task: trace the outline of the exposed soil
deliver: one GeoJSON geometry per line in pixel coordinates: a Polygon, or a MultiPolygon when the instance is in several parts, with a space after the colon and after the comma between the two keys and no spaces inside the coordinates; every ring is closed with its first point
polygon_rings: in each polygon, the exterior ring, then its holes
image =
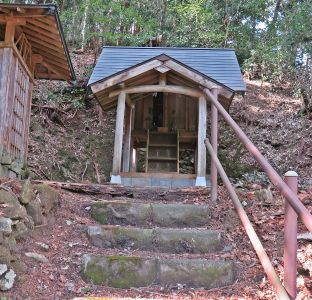
{"type": "MultiPolygon", "coordinates": [[[[217,255],[207,254],[199,257],[230,259],[237,261],[237,282],[232,286],[209,291],[198,289],[188,289],[181,286],[170,286],[163,288],[156,286],[126,290],[95,286],[84,281],[80,275],[80,258],[85,253],[121,254],[150,256],[154,254],[148,252],[97,249],[89,244],[86,234],[87,225],[93,223],[86,208],[94,201],[101,199],[127,197],[125,194],[85,195],[62,191],[62,203],[55,212],[50,224],[37,228],[34,234],[28,239],[18,243],[18,252],[23,256],[25,252],[32,251],[44,254],[49,260],[49,264],[43,264],[25,257],[24,259],[28,267],[27,273],[20,276],[13,290],[3,295],[11,299],[71,299],[78,296],[88,295],[159,299],[275,299],[274,293],[242,228],[224,189],[220,188],[217,205],[210,203],[207,189],[181,191],[177,193],[170,193],[164,190],[147,190],[143,193],[131,192],[128,196],[132,199],[166,201],[182,201],[186,203],[209,203],[212,213],[209,228],[220,229],[228,250],[217,255]],[[49,245],[50,249],[45,252],[35,243],[40,241],[49,245]]],[[[95,100],[84,91],[85,80],[81,80],[75,89],[64,83],[39,82],[34,95],[34,106],[32,112],[29,149],[29,172],[32,178],[78,182],[89,182],[102,183],[108,181],[111,169],[115,111],[101,112],[95,100]]],[[[278,91],[273,91],[270,85],[251,80],[247,85],[247,93],[244,98],[239,96],[234,99],[230,112],[233,117],[281,175],[289,169],[294,169],[299,173],[301,186],[300,198],[311,212],[312,208],[311,170],[312,144],[311,119],[301,112],[301,100],[291,95],[287,87],[278,91]]],[[[284,202],[279,193],[274,191],[274,202],[269,204],[256,200],[255,191],[267,184],[267,178],[260,173],[254,161],[240,145],[230,128],[220,119],[220,157],[229,175],[242,187],[239,191],[241,200],[246,202],[246,209],[269,254],[279,275],[283,278],[282,256],[283,250],[283,217],[284,202]]],[[[298,250],[299,274],[297,283],[299,291],[298,299],[312,299],[312,244],[300,241],[298,250]]],[[[92,55],[73,55],[74,61],[79,78],[86,78],[94,60],[92,55]]],[[[305,232],[303,225],[299,223],[299,232],[305,232]]],[[[186,254],[182,256],[198,257],[198,255],[186,254]]]]}
{"type": "MultiPolygon", "coordinates": [[[[78,55],[73,53],[73,62],[76,68],[80,80],[76,86],[58,82],[39,81],[34,93],[34,97],[30,131],[29,156],[29,169],[31,178],[78,182],[104,182],[109,180],[112,163],[115,111],[102,112],[95,100],[86,89],[87,79],[93,66],[94,58],[91,54],[78,55]]],[[[305,115],[302,110],[302,100],[294,96],[287,86],[282,87],[278,90],[274,90],[270,84],[257,81],[247,81],[247,92],[244,97],[235,96],[229,113],[247,134],[274,167],[281,175],[290,169],[296,170],[300,176],[300,182],[306,187],[312,184],[311,178],[312,136],[312,124],[310,116],[305,115]]],[[[246,178],[251,181],[258,180],[263,183],[267,179],[259,173],[260,169],[253,159],[242,146],[232,130],[220,119],[219,156],[229,176],[237,181],[246,178]]],[[[189,166],[186,160],[185,165],[189,166]]]]}
{"type": "MultiPolygon", "coordinates": [[[[134,298],[167,299],[276,299],[263,271],[224,189],[220,188],[218,204],[210,203],[209,196],[206,189],[187,189],[171,191],[163,189],[129,190],[128,196],[118,196],[118,188],[107,186],[108,193],[93,195],[85,195],[63,191],[60,205],[55,211],[54,216],[47,225],[37,228],[31,237],[18,243],[18,251],[27,265],[27,274],[19,274],[18,280],[14,288],[10,292],[2,294],[10,299],[70,299],[80,296],[130,297],[134,298]],[[80,274],[82,255],[86,253],[99,253],[109,255],[116,255],[121,254],[150,257],[156,255],[151,252],[134,250],[100,249],[90,245],[86,235],[87,225],[96,223],[89,218],[89,208],[92,203],[102,199],[125,199],[143,201],[150,201],[194,203],[200,204],[208,203],[211,208],[209,228],[221,230],[224,242],[225,250],[216,254],[199,255],[192,254],[155,254],[163,257],[197,257],[232,260],[236,261],[236,280],[235,284],[225,288],[217,288],[209,291],[202,289],[188,289],[181,285],[164,287],[154,286],[124,290],[92,285],[84,281],[80,274]],[[49,263],[41,263],[24,256],[24,252],[35,252],[43,254],[49,259],[49,263]],[[42,242],[49,245],[49,250],[45,251],[38,246],[37,242],[42,242]]],[[[283,236],[282,232],[283,220],[283,201],[274,191],[274,203],[260,203],[255,200],[254,190],[259,187],[254,185],[249,187],[248,191],[239,190],[240,198],[247,203],[246,209],[279,275],[283,278],[282,255],[283,236]]],[[[312,244],[300,241],[298,250],[299,270],[298,282],[299,294],[298,299],[310,299],[312,295],[312,244]]],[[[300,198],[312,211],[312,191],[300,193],[300,198]]],[[[299,232],[304,232],[304,227],[299,223],[299,232]]]]}

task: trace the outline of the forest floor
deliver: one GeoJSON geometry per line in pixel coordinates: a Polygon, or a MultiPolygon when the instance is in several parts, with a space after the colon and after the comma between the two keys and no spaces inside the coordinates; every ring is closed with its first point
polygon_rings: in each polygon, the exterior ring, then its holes
{"type": "MultiPolygon", "coordinates": [[[[218,202],[214,204],[210,202],[208,189],[199,188],[171,190],[152,188],[144,190],[131,188],[125,193],[112,186],[106,186],[108,193],[89,195],[62,191],[60,203],[47,225],[37,228],[30,237],[18,243],[18,253],[35,252],[44,255],[50,262],[41,263],[30,258],[25,257],[24,261],[27,266],[27,272],[19,277],[14,287],[10,292],[3,295],[13,300],[42,300],[72,299],[76,297],[89,296],[140,299],[214,299],[233,300],[244,299],[248,300],[277,299],[270,285],[234,210],[230,200],[224,188],[219,189],[218,202]],[[91,245],[87,237],[87,226],[96,223],[90,217],[90,205],[98,200],[121,199],[128,199],[142,201],[180,202],[184,203],[209,204],[211,213],[209,228],[220,230],[227,250],[214,254],[197,255],[191,254],[167,254],[136,250],[100,249],[91,245]],[[102,286],[97,286],[84,281],[81,276],[81,258],[84,253],[95,253],[105,255],[123,255],[152,257],[156,255],[162,257],[200,257],[210,259],[219,259],[232,260],[236,262],[236,280],[233,285],[211,290],[186,288],[182,285],[161,287],[156,285],[140,288],[118,289],[102,286]],[[41,249],[39,242],[48,245],[50,249],[41,249]]],[[[274,197],[272,202],[266,202],[256,201],[255,192],[259,187],[255,184],[248,186],[248,190],[238,190],[240,199],[246,202],[246,210],[270,257],[279,276],[283,279],[283,216],[284,201],[279,193],[273,192],[274,197]]],[[[311,300],[312,292],[312,244],[305,241],[300,241],[298,249],[298,275],[297,282],[299,293],[297,299],[311,300]]],[[[312,210],[312,190],[299,193],[300,198],[310,211],[312,210]]],[[[306,232],[304,226],[299,222],[299,233],[306,232]]]]}
{"type": "MultiPolygon", "coordinates": [[[[86,226],[92,222],[86,209],[92,203],[100,197],[67,192],[62,192],[62,201],[55,213],[55,223],[46,228],[38,229],[30,239],[19,243],[20,251],[40,251],[35,242],[44,242],[50,246],[49,251],[43,253],[49,260],[49,264],[42,264],[27,260],[28,272],[16,285],[9,295],[13,299],[70,299],[80,296],[130,297],[134,298],[163,299],[274,299],[274,293],[236,216],[227,194],[221,185],[217,205],[210,204],[214,211],[211,222],[212,228],[221,230],[227,245],[232,247],[232,251],[220,254],[219,258],[237,260],[240,269],[235,284],[227,288],[215,289],[211,291],[184,288],[180,286],[161,288],[157,286],[126,290],[98,287],[85,282],[80,275],[80,257],[87,252],[98,252],[99,250],[89,245],[86,234],[86,226]]],[[[29,171],[32,178],[48,180],[103,183],[109,181],[109,173],[111,169],[115,111],[101,112],[94,99],[87,94],[84,88],[85,82],[81,81],[81,85],[74,88],[65,83],[39,82],[34,95],[30,132],[29,155],[30,166],[29,171]]],[[[296,170],[300,177],[300,198],[308,208],[312,212],[312,122],[309,115],[302,114],[300,99],[292,96],[286,84],[277,91],[269,84],[258,81],[248,81],[246,97],[236,96],[230,110],[232,116],[281,175],[290,169],[296,170]]],[[[284,201],[278,192],[273,189],[273,202],[268,204],[257,200],[254,192],[268,185],[267,179],[244,149],[227,125],[220,119],[220,156],[227,172],[235,183],[242,201],[247,201],[246,210],[263,242],[268,253],[279,275],[283,278],[282,255],[284,201]]],[[[299,299],[311,299],[312,291],[312,244],[300,240],[298,252],[299,272],[298,281],[299,299]]],[[[73,61],[80,78],[86,77],[93,64],[94,59],[92,55],[73,55],[73,61]]],[[[209,203],[207,192],[191,196],[192,190],[189,197],[177,197],[176,201],[202,202],[209,203]]],[[[105,254],[117,254],[116,250],[105,250],[105,254]]],[[[299,223],[299,232],[305,232],[303,225],[299,223]]]]}

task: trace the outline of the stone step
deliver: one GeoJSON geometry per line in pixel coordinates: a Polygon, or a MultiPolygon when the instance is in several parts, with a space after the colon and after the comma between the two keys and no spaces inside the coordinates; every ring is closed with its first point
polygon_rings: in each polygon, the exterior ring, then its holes
{"type": "Polygon", "coordinates": [[[88,226],[88,236],[92,244],[98,247],[108,248],[131,249],[137,249],[149,251],[154,251],[172,253],[211,253],[222,249],[221,238],[221,234],[217,231],[197,229],[158,228],[148,229],[133,227],[126,227],[106,225],[102,226],[88,226]]]}
{"type": "Polygon", "coordinates": [[[234,282],[234,264],[230,261],[214,261],[203,259],[175,259],[147,258],[124,256],[104,256],[89,254],[85,254],[82,259],[82,272],[85,279],[97,285],[101,284],[117,288],[127,288],[148,286],[152,284],[156,284],[164,286],[180,284],[193,288],[201,287],[209,289],[229,285],[234,282]]]}
{"type": "Polygon", "coordinates": [[[176,203],[165,204],[161,203],[139,203],[128,201],[114,200],[116,201],[99,201],[92,205],[91,212],[91,217],[95,220],[102,224],[121,225],[146,226],[155,225],[161,227],[196,227],[207,226],[209,218],[208,213],[208,205],[202,205],[184,204],[176,203]]]}

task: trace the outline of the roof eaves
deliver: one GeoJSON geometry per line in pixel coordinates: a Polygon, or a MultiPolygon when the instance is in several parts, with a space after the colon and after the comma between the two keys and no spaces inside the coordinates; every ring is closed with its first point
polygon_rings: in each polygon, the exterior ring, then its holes
{"type": "Polygon", "coordinates": [[[156,56],[142,62],[138,64],[132,66],[128,68],[122,70],[111,75],[91,83],[88,83],[88,86],[91,86],[99,83],[115,76],[128,71],[134,68],[147,63],[158,58],[162,58],[163,59],[165,57],[177,63],[193,72],[194,72],[219,85],[234,93],[238,91],[235,91],[229,87],[200,72],[195,69],[192,68],[185,64],[184,64],[177,60],[171,57],[168,54],[164,53],[163,53],[156,56]]]}
{"type": "Polygon", "coordinates": [[[63,29],[60,20],[58,12],[57,5],[53,4],[22,4],[4,3],[0,3],[0,7],[8,7],[15,8],[13,7],[38,8],[49,9],[49,14],[54,15],[55,17],[58,28],[62,42],[67,60],[69,65],[73,81],[74,80],[76,80],[76,77],[69,53],[65,39],[63,29]]]}

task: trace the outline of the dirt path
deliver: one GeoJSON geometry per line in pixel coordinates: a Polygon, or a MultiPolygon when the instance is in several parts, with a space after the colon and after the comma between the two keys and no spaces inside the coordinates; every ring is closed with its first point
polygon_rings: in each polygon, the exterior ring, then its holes
{"type": "MultiPolygon", "coordinates": [[[[144,202],[148,194],[150,199],[168,202],[172,201],[192,203],[208,203],[211,207],[211,221],[209,228],[221,230],[225,243],[226,250],[216,257],[223,259],[232,259],[237,261],[237,279],[235,284],[229,287],[211,290],[193,289],[187,289],[180,285],[162,288],[158,286],[154,286],[124,290],[98,286],[87,283],[80,276],[80,264],[82,255],[86,253],[99,253],[113,255],[121,254],[150,256],[151,253],[139,251],[99,249],[90,245],[86,235],[87,225],[94,223],[89,216],[89,209],[92,202],[105,198],[100,195],[93,196],[62,192],[62,200],[49,224],[36,229],[35,233],[27,239],[18,243],[18,252],[23,256],[25,252],[36,252],[45,255],[50,263],[40,263],[24,256],[24,260],[27,265],[27,273],[20,276],[13,290],[3,295],[11,299],[52,299],[70,299],[80,296],[130,297],[135,298],[170,299],[275,299],[274,294],[250,245],[224,190],[220,188],[219,199],[217,205],[210,204],[206,189],[190,189],[177,192],[175,197],[165,190],[151,190],[147,193],[138,193],[134,196],[144,202]],[[37,242],[45,243],[49,246],[49,250],[43,250],[37,242]]],[[[256,204],[254,191],[251,187],[249,191],[241,191],[239,196],[247,202],[246,209],[263,241],[269,255],[272,259],[277,271],[283,276],[282,261],[282,229],[283,217],[282,213],[283,205],[282,199],[276,196],[272,205],[266,206],[256,204]]],[[[312,273],[312,244],[302,243],[299,245],[298,258],[300,262],[299,269],[298,285],[300,292],[298,299],[310,299],[311,295],[312,282],[309,278],[312,273]]],[[[312,211],[311,193],[306,192],[299,195],[312,211]]],[[[188,256],[195,257],[189,254],[180,255],[166,254],[159,254],[159,256],[188,256]]],[[[200,257],[213,258],[217,256],[209,254],[200,257]]],[[[129,197],[133,198],[133,194],[129,193],[129,197]]],[[[300,224],[300,231],[304,230],[300,224]]],[[[112,199],[121,198],[117,196],[112,199]]]]}

